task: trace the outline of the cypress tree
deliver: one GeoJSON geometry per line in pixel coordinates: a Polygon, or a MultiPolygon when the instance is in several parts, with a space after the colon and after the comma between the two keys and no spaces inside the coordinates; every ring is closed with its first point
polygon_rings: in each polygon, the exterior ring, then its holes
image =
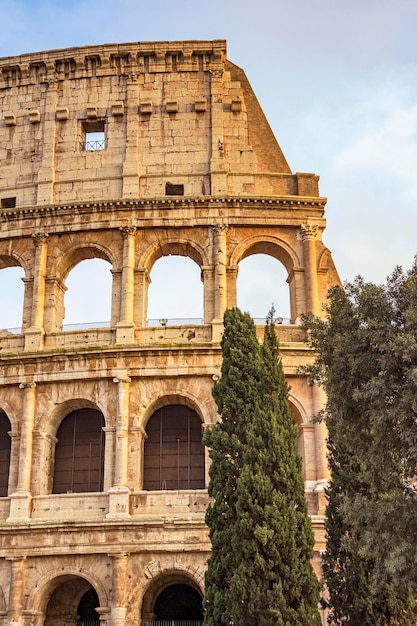
{"type": "Polygon", "coordinates": [[[212,553],[206,575],[205,626],[235,625],[244,626],[312,626],[321,624],[318,610],[319,584],[311,565],[314,538],[306,506],[296,432],[288,402],[288,389],[281,364],[272,311],[268,315],[263,346],[258,345],[254,323],[249,316],[235,309],[225,314],[225,331],[222,344],[223,352],[222,374],[213,391],[222,420],[207,432],[206,442],[210,447],[211,464],[209,493],[214,499],[206,514],[212,541],[212,553]]]}

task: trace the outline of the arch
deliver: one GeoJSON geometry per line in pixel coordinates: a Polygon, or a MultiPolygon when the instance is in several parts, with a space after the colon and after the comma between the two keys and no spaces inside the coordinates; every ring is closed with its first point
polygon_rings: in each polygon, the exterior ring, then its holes
{"type": "MultiPolygon", "coordinates": [[[[31,611],[35,611],[46,617],[48,605],[53,594],[62,584],[79,581],[75,587],[72,599],[77,608],[80,600],[85,592],[92,588],[96,591],[99,601],[100,608],[108,606],[108,598],[104,586],[100,580],[89,571],[79,567],[63,565],[56,569],[49,571],[42,576],[31,589],[28,597],[25,603],[25,609],[31,611]]],[[[68,620],[60,620],[61,623],[68,623],[68,620]]],[[[47,623],[41,619],[39,623],[47,623]]],[[[75,625],[75,622],[69,622],[75,625]]]]}
{"type": "Polygon", "coordinates": [[[289,402],[291,410],[293,414],[295,423],[299,426],[299,425],[309,423],[309,418],[305,409],[302,403],[298,400],[299,399],[290,393],[289,394],[289,402]]]}
{"type": "MultiPolygon", "coordinates": [[[[161,395],[151,402],[143,414],[142,418],[139,425],[146,429],[146,425],[150,418],[156,411],[162,407],[172,405],[174,404],[187,406],[198,414],[202,423],[204,423],[206,411],[201,405],[200,398],[198,397],[189,390],[180,389],[178,392],[168,393],[161,395]]],[[[175,383],[177,386],[177,381],[175,383]]]]}
{"type": "Polygon", "coordinates": [[[147,437],[144,443],[144,457],[143,490],[168,490],[201,489],[205,488],[205,448],[202,442],[201,420],[198,414],[185,404],[168,404],[159,408],[152,414],[147,423],[146,430],[147,437]]]}
{"type": "Polygon", "coordinates": [[[0,409],[0,497],[7,497],[8,495],[9,478],[10,470],[11,444],[10,432],[11,430],[11,423],[6,413],[0,409]]]}
{"type": "Polygon", "coordinates": [[[290,307],[290,292],[288,282],[288,276],[285,266],[274,257],[260,253],[248,255],[240,261],[236,287],[237,299],[237,306],[242,310],[250,313],[253,318],[264,323],[270,309],[274,306],[276,316],[280,318],[280,322],[288,323],[287,319],[291,318],[290,307]]]}
{"type": "Polygon", "coordinates": [[[90,259],[100,259],[108,262],[113,267],[114,263],[113,254],[107,247],[95,242],[90,244],[82,244],[72,247],[71,250],[62,257],[57,265],[57,273],[64,281],[72,269],[82,261],[90,259]]]}
{"type": "Polygon", "coordinates": [[[44,429],[49,435],[56,436],[59,427],[64,418],[72,412],[81,409],[91,409],[99,411],[103,414],[105,408],[88,399],[80,397],[76,397],[64,401],[57,405],[48,419],[48,421],[44,429]]]}
{"type": "Polygon", "coordinates": [[[184,569],[176,569],[168,569],[158,573],[151,580],[145,590],[142,601],[141,616],[141,620],[152,619],[158,617],[155,610],[158,599],[171,588],[178,585],[192,590],[194,597],[197,593],[202,602],[203,594],[203,590],[192,574],[184,569]]]}
{"type": "Polygon", "coordinates": [[[158,259],[164,256],[168,256],[173,255],[189,257],[201,268],[209,263],[208,250],[202,247],[201,245],[182,238],[175,240],[164,239],[156,241],[144,251],[139,260],[139,267],[144,267],[149,273],[152,267],[158,259]]]}
{"type": "Polygon", "coordinates": [[[300,262],[296,251],[286,242],[278,237],[266,236],[255,236],[250,238],[246,239],[236,246],[231,256],[230,263],[231,266],[237,266],[241,260],[253,254],[264,254],[269,255],[275,258],[283,264],[289,275],[295,267],[300,266],[300,262]]]}
{"type": "Polygon", "coordinates": [[[57,431],[57,442],[55,448],[55,458],[52,493],[68,493],[99,492],[103,491],[104,473],[104,418],[102,413],[95,409],[84,408],[74,410],[63,419],[57,431]]]}
{"type": "Polygon", "coordinates": [[[107,260],[96,258],[92,259],[84,259],[74,266],[68,274],[65,281],[64,310],[64,324],[71,324],[90,323],[95,325],[108,324],[111,318],[112,302],[112,280],[111,267],[107,260]]]}
{"type": "Polygon", "coordinates": [[[168,324],[183,324],[188,320],[198,323],[204,318],[204,285],[202,281],[202,273],[199,265],[189,257],[174,255],[163,256],[156,260],[152,267],[149,278],[147,302],[148,302],[147,318],[152,320],[151,325],[157,325],[159,319],[164,318],[168,320],[168,324]]]}

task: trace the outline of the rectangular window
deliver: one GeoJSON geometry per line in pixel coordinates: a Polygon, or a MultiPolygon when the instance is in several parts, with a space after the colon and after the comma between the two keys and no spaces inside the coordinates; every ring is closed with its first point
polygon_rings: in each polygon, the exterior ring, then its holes
{"type": "Polygon", "coordinates": [[[106,149],[105,120],[95,120],[93,121],[84,121],[82,124],[84,139],[81,144],[81,149],[87,151],[100,151],[106,149]]]}
{"type": "Polygon", "coordinates": [[[166,183],[165,192],[166,195],[180,195],[180,196],[184,195],[184,185],[182,184],[178,184],[166,183]]]}
{"type": "Polygon", "coordinates": [[[16,197],[10,197],[8,198],[2,198],[1,201],[1,208],[15,208],[16,206],[16,197]]]}

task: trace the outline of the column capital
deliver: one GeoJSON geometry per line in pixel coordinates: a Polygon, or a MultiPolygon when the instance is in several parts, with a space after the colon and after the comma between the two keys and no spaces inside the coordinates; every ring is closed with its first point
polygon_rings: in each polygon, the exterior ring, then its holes
{"type": "Polygon", "coordinates": [[[22,382],[19,384],[19,388],[21,389],[25,389],[29,388],[32,389],[36,388],[36,383],[34,382],[22,382]]]}
{"type": "Polygon", "coordinates": [[[219,235],[223,233],[226,233],[229,227],[229,225],[227,224],[216,224],[212,225],[212,230],[215,235],[219,235]]]}
{"type": "Polygon", "coordinates": [[[47,243],[47,238],[48,240],[49,235],[48,233],[38,232],[32,234],[32,239],[35,246],[36,247],[38,247],[42,245],[47,243]]]}
{"type": "Polygon", "coordinates": [[[123,237],[123,238],[127,238],[127,237],[136,235],[137,231],[137,227],[135,226],[123,226],[119,229],[123,237]]]}
{"type": "Polygon", "coordinates": [[[305,224],[305,225],[300,226],[299,230],[300,232],[301,238],[303,241],[308,240],[315,240],[317,236],[318,232],[318,225],[309,224],[305,224]]]}

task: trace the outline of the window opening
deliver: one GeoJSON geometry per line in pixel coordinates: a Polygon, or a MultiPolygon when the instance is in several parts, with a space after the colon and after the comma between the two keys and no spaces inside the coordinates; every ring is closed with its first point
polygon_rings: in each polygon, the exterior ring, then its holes
{"type": "Polygon", "coordinates": [[[8,493],[9,471],[10,463],[11,439],[9,433],[11,429],[10,422],[5,412],[0,411],[0,497],[6,497],[8,493]]]}
{"type": "Polygon", "coordinates": [[[93,121],[84,121],[82,125],[84,136],[84,140],[81,144],[81,148],[86,151],[100,151],[106,148],[105,120],[95,120],[93,121]]]}
{"type": "Polygon", "coordinates": [[[177,184],[169,183],[167,182],[165,186],[165,195],[182,196],[184,195],[184,185],[182,184],[177,184]]]}
{"type": "Polygon", "coordinates": [[[202,623],[203,617],[202,599],[200,594],[193,587],[183,584],[173,584],[164,589],[159,595],[156,600],[154,610],[156,624],[167,624],[177,626],[187,625],[197,626],[202,623]]]}
{"type": "Polygon", "coordinates": [[[277,323],[290,323],[290,309],[289,286],[287,282],[287,271],[280,261],[267,254],[254,254],[245,258],[240,262],[237,283],[237,305],[241,310],[249,313],[258,324],[263,324],[272,305],[274,306],[277,323]]]}
{"type": "Polygon", "coordinates": [[[64,419],[59,428],[57,434],[58,441],[56,446],[53,488],[53,493],[62,493],[99,492],[103,491],[104,467],[104,420],[102,415],[99,411],[92,409],[81,409],[72,412],[64,419]]]}
{"type": "Polygon", "coordinates": [[[148,315],[147,326],[153,326],[168,325],[203,324],[204,295],[200,267],[191,258],[177,255],[168,255],[160,258],[153,266],[150,274],[151,282],[148,289],[148,315]]]}
{"type": "Polygon", "coordinates": [[[204,454],[204,447],[202,441],[201,421],[198,415],[190,408],[182,405],[172,405],[163,407],[155,412],[150,419],[146,428],[147,436],[144,451],[144,490],[153,490],[201,489],[205,487],[204,454]]]}
{"type": "Polygon", "coordinates": [[[6,329],[10,332],[21,333],[21,327],[23,314],[24,286],[23,280],[24,276],[23,268],[18,266],[4,268],[0,270],[0,288],[1,296],[0,319],[0,330],[6,329]]]}
{"type": "Polygon", "coordinates": [[[87,259],[77,264],[69,274],[65,282],[67,289],[65,296],[65,318],[63,322],[63,330],[77,330],[82,324],[82,328],[97,328],[108,327],[111,315],[111,304],[112,282],[111,265],[103,259],[87,259]]]}
{"type": "Polygon", "coordinates": [[[2,198],[1,201],[1,208],[15,208],[16,206],[16,197],[9,197],[7,198],[2,198]]]}

